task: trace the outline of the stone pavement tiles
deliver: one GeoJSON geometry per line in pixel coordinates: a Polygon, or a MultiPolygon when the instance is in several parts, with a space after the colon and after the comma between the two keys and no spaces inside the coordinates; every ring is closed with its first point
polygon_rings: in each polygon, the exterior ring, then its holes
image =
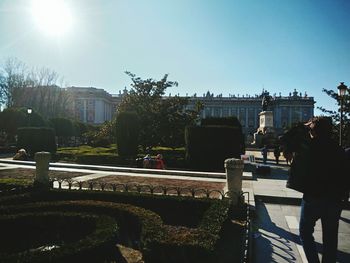
{"type": "MultiPolygon", "coordinates": [[[[256,216],[254,223],[255,238],[253,240],[253,262],[259,263],[272,262],[298,262],[307,263],[307,261],[299,240],[299,227],[300,207],[280,204],[271,204],[256,200],[256,216]]],[[[338,263],[346,263],[350,262],[350,210],[343,210],[339,226],[338,247],[338,263]]],[[[314,236],[318,246],[320,259],[322,248],[322,234],[320,220],[316,224],[314,236]]]]}

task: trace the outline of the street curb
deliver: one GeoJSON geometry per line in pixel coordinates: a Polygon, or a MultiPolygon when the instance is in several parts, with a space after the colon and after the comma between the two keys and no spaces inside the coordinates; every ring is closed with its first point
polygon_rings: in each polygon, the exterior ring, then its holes
{"type": "MultiPolygon", "coordinates": [[[[191,171],[173,170],[169,170],[149,169],[141,168],[119,167],[108,166],[90,165],[86,165],[66,163],[50,163],[50,167],[59,168],[84,169],[94,170],[99,171],[116,172],[135,173],[149,174],[170,175],[178,176],[197,177],[201,177],[218,179],[226,179],[226,173],[204,172],[191,171]]],[[[0,163],[12,164],[17,165],[22,165],[35,166],[35,162],[31,161],[21,161],[5,159],[0,159],[0,163]]],[[[245,176],[244,174],[242,180],[253,180],[253,176],[250,172],[250,176],[247,172],[245,176]]]]}

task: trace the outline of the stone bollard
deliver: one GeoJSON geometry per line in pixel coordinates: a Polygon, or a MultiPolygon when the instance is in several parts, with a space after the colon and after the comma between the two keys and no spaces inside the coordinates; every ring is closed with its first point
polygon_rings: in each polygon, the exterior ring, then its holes
{"type": "Polygon", "coordinates": [[[50,183],[48,171],[49,171],[49,166],[50,156],[51,156],[49,152],[37,152],[34,157],[36,164],[36,174],[34,182],[34,186],[37,188],[42,189],[49,189],[50,183]]]}
{"type": "Polygon", "coordinates": [[[235,159],[233,158],[231,159],[226,159],[225,162],[226,177],[227,181],[227,186],[228,194],[232,201],[233,205],[237,204],[240,198],[242,191],[242,180],[244,165],[244,161],[239,159],[235,159]]]}

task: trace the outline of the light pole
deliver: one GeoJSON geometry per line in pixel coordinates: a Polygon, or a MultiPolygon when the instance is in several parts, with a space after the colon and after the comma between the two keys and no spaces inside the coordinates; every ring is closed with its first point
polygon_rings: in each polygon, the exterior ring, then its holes
{"type": "Polygon", "coordinates": [[[343,99],[345,95],[347,90],[347,86],[343,84],[345,83],[344,82],[340,82],[340,85],[336,88],[338,88],[338,93],[340,101],[340,115],[339,132],[339,145],[342,146],[342,137],[343,119],[343,99]]]}
{"type": "Polygon", "coordinates": [[[31,125],[31,115],[33,110],[31,109],[33,108],[27,108],[27,110],[29,121],[29,128],[31,125]]]}

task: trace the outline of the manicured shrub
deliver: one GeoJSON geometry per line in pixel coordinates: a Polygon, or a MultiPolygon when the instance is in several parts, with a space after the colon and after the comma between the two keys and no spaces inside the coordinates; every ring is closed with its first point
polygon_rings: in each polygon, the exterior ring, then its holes
{"type": "Polygon", "coordinates": [[[137,156],[137,154],[139,143],[138,145],[139,129],[140,129],[139,124],[139,120],[137,114],[134,112],[121,112],[117,115],[116,122],[116,134],[118,154],[123,157],[137,156]]]}
{"type": "Polygon", "coordinates": [[[0,207],[1,214],[8,214],[32,212],[39,213],[44,211],[49,212],[59,211],[64,212],[71,212],[86,213],[100,215],[106,215],[115,218],[118,224],[119,229],[117,242],[138,249],[142,248],[147,250],[149,243],[154,240],[163,239],[163,232],[162,221],[159,216],[152,212],[139,207],[136,207],[129,204],[124,204],[118,203],[87,200],[77,200],[75,201],[38,202],[15,206],[5,207],[0,207]]]}
{"type": "Polygon", "coordinates": [[[103,153],[105,154],[80,154],[75,156],[76,160],[76,162],[80,164],[84,164],[109,165],[115,165],[117,162],[118,156],[114,154],[109,154],[103,153]]]}
{"type": "Polygon", "coordinates": [[[26,262],[95,262],[102,259],[110,259],[115,252],[117,225],[115,220],[110,217],[77,213],[55,212],[41,212],[36,211],[35,213],[24,213],[4,215],[0,216],[0,228],[1,232],[0,245],[0,257],[3,262],[15,262],[17,263],[26,262]]]}
{"type": "Polygon", "coordinates": [[[240,128],[227,126],[196,126],[194,127],[187,127],[185,132],[186,148],[186,159],[189,166],[195,169],[212,171],[215,170],[224,170],[224,161],[228,158],[239,158],[242,153],[242,133],[240,128]]]}
{"type": "Polygon", "coordinates": [[[230,205],[229,200],[214,200],[204,215],[201,224],[196,228],[187,228],[179,226],[165,226],[165,234],[163,239],[152,243],[151,249],[144,254],[145,261],[148,262],[199,262],[217,262],[217,256],[214,252],[216,245],[220,238],[220,233],[224,224],[228,219],[228,213],[230,205]]]}
{"type": "Polygon", "coordinates": [[[201,121],[201,126],[225,126],[234,127],[241,131],[240,133],[236,133],[235,136],[239,137],[241,141],[240,147],[242,155],[243,154],[245,153],[245,142],[244,135],[242,130],[242,126],[240,122],[236,116],[231,116],[229,117],[212,117],[206,118],[201,121]]]}
{"type": "Polygon", "coordinates": [[[150,195],[145,194],[91,191],[52,190],[44,194],[38,193],[31,193],[19,195],[15,198],[6,197],[0,199],[0,214],[5,214],[18,212],[55,211],[64,211],[68,212],[77,211],[110,216],[115,218],[120,228],[118,242],[141,250],[145,261],[146,262],[218,262],[218,256],[215,250],[220,238],[223,227],[229,216],[230,201],[228,199],[222,200],[198,199],[186,197],[150,195]]]}
{"type": "Polygon", "coordinates": [[[55,153],[57,148],[55,141],[55,134],[53,128],[41,127],[29,127],[27,128],[18,128],[18,136],[17,145],[18,149],[23,148],[31,155],[33,155],[37,152],[44,151],[55,153]]]}
{"type": "Polygon", "coordinates": [[[242,127],[237,117],[233,116],[229,117],[214,117],[206,118],[201,120],[201,126],[213,126],[211,125],[220,126],[226,126],[242,128],[242,127]]]}

